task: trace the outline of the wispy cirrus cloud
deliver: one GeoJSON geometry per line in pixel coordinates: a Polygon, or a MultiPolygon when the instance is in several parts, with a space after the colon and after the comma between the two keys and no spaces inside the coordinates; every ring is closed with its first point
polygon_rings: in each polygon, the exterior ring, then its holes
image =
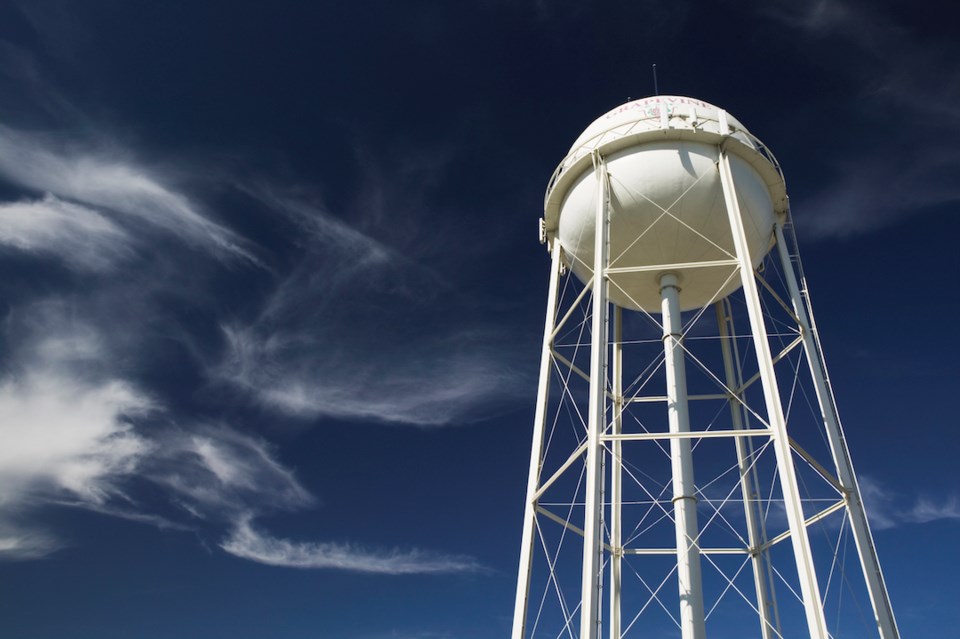
{"type": "Polygon", "coordinates": [[[95,365],[108,351],[97,329],[69,317],[69,308],[57,302],[47,301],[22,307],[7,317],[3,329],[7,344],[4,374],[0,380],[0,497],[3,503],[18,506],[29,496],[51,497],[67,495],[92,504],[104,504],[119,493],[115,480],[133,471],[141,457],[151,450],[149,443],[136,433],[131,420],[149,413],[155,406],[150,397],[124,380],[98,369],[95,365]]]}
{"type": "Polygon", "coordinates": [[[25,528],[0,521],[0,561],[15,561],[37,559],[48,555],[58,550],[63,546],[63,542],[55,536],[37,528],[25,528]]]}
{"type": "Polygon", "coordinates": [[[58,259],[79,270],[104,271],[132,253],[132,238],[121,228],[93,209],[61,200],[48,193],[43,199],[0,203],[0,243],[28,253],[39,253],[58,259]]]}
{"type": "Polygon", "coordinates": [[[0,376],[0,559],[35,559],[70,544],[68,532],[41,528],[35,515],[50,507],[76,508],[174,531],[188,530],[222,539],[221,549],[239,558],[272,565],[392,574],[472,572],[479,568],[473,559],[421,550],[377,551],[346,543],[283,540],[262,532],[272,514],[317,508],[317,500],[255,425],[231,423],[214,415],[182,415],[175,405],[178,398],[156,383],[154,354],[173,343],[198,360],[213,359],[213,376],[283,414],[427,424],[444,424],[510,391],[513,373],[502,371],[486,341],[498,337],[473,326],[432,332],[420,324],[443,281],[412,259],[309,201],[283,196],[270,188],[244,189],[214,167],[184,189],[172,170],[142,160],[150,155],[124,146],[105,128],[85,118],[46,78],[41,64],[21,49],[0,40],[0,75],[30,88],[25,94],[41,107],[42,117],[25,116],[0,123],[0,183],[17,198],[0,203],[0,246],[64,264],[74,273],[41,292],[22,286],[3,325],[6,366],[0,376]],[[202,196],[204,190],[227,190],[271,220],[297,229],[269,269],[259,259],[271,251],[245,239],[202,196]],[[207,279],[235,283],[252,273],[275,284],[250,293],[258,312],[252,321],[240,321],[228,309],[234,300],[218,297],[219,309],[207,304],[216,295],[207,279]],[[212,354],[216,326],[223,327],[225,352],[212,354]],[[396,328],[382,330],[386,313],[395,315],[396,328]],[[379,343],[384,334],[394,343],[389,349],[379,343]]]}
{"type": "MultiPolygon", "coordinates": [[[[165,288],[142,273],[144,284],[112,286],[110,274],[152,234],[150,227],[130,224],[122,214],[125,200],[110,204],[116,192],[107,188],[101,199],[62,188],[76,200],[69,201],[56,194],[0,205],[0,242],[20,250],[49,256],[78,271],[96,271],[104,276],[97,290],[81,295],[53,296],[18,305],[7,318],[8,373],[0,382],[0,499],[7,508],[0,522],[0,559],[33,559],[70,544],[68,538],[33,524],[32,514],[43,508],[66,506],[173,530],[228,531],[221,549],[240,558],[278,566],[335,569],[387,574],[462,572],[477,569],[474,560],[417,550],[402,552],[368,550],[354,545],[314,541],[295,542],[269,537],[252,524],[280,511],[293,512],[316,507],[316,499],[279,460],[277,451],[265,440],[214,420],[174,421],[161,398],[131,380],[130,370],[146,365],[143,346],[150,338],[139,318],[153,310],[165,288]]],[[[234,385],[255,389],[259,400],[287,414],[365,418],[423,424],[443,423],[506,383],[456,344],[444,344],[442,335],[421,343],[424,358],[449,357],[448,367],[430,367],[431,374],[405,375],[396,361],[413,359],[394,352],[375,359],[377,331],[354,330],[356,323],[378,322],[375,305],[365,304],[366,294],[384,294],[403,304],[413,304],[418,287],[412,279],[432,277],[390,249],[340,221],[311,208],[280,208],[308,237],[307,258],[266,297],[257,324],[230,335],[226,368],[234,385]],[[316,374],[317,365],[332,358],[348,368],[316,374]],[[304,294],[312,310],[307,314],[295,312],[304,294]],[[333,350],[323,344],[344,337],[343,347],[333,350]],[[334,266],[327,275],[311,272],[314,266],[334,266]],[[384,282],[394,268],[401,276],[384,282]],[[342,295],[359,290],[360,298],[342,295]],[[461,375],[448,376],[450,365],[461,375]]],[[[175,274],[178,264],[169,260],[162,263],[175,274]]]]}
{"type": "Polygon", "coordinates": [[[149,450],[148,444],[134,432],[124,416],[146,411],[150,405],[145,398],[121,382],[114,381],[88,386],[50,371],[30,371],[24,379],[5,381],[0,387],[0,477],[3,484],[0,495],[4,502],[16,502],[26,493],[63,491],[95,504],[107,501],[115,492],[115,479],[131,472],[140,457],[149,450]]]}
{"type": "Polygon", "coordinates": [[[212,379],[241,389],[260,403],[289,415],[311,419],[321,417],[431,426],[483,419],[520,396],[526,378],[511,365],[509,327],[489,327],[472,322],[455,290],[429,269],[306,202],[272,197],[274,209],[287,212],[302,228],[304,249],[300,262],[276,284],[255,319],[221,324],[226,349],[208,371],[212,379]]]}
{"type": "Polygon", "coordinates": [[[126,483],[138,470],[141,461],[156,450],[151,441],[136,430],[135,421],[150,414],[157,407],[150,396],[123,379],[106,373],[97,363],[105,356],[105,343],[95,328],[71,321],[64,305],[48,302],[19,308],[2,324],[6,347],[4,372],[0,379],[0,524],[0,559],[30,559],[54,552],[67,543],[58,533],[34,524],[33,514],[43,507],[62,503],[98,511],[115,509],[120,502],[124,513],[132,510],[126,494],[126,483]]]}
{"type": "Polygon", "coordinates": [[[818,191],[799,200],[795,209],[805,235],[813,237],[844,237],[883,228],[947,204],[960,203],[960,185],[955,178],[960,166],[960,75],[942,72],[960,55],[960,46],[951,39],[932,43],[928,34],[922,37],[877,5],[853,0],[822,0],[811,3],[777,2],[765,4],[760,11],[803,38],[817,62],[835,72],[845,73],[849,95],[843,99],[821,103],[819,112],[808,122],[828,136],[835,124],[850,118],[875,127],[874,140],[859,134],[855,146],[842,147],[843,134],[833,141],[833,151],[824,163],[833,173],[831,181],[818,191]],[[898,122],[910,120],[910,127],[898,127],[898,122]],[[840,67],[834,64],[838,56],[846,62],[840,67]],[[924,129],[930,135],[917,136],[924,129]]]}
{"type": "Polygon", "coordinates": [[[4,511],[0,518],[0,559],[30,559],[54,552],[64,543],[57,535],[31,524],[31,513],[39,507],[63,500],[86,505],[96,511],[123,497],[123,483],[135,471],[141,459],[153,449],[149,441],[135,432],[128,418],[151,409],[150,400],[123,382],[114,380],[85,384],[53,368],[47,367],[39,370],[26,370],[21,376],[0,381],[0,503],[4,511]]]}
{"type": "Polygon", "coordinates": [[[859,483],[866,509],[872,526],[877,529],[886,529],[908,524],[923,524],[939,521],[960,521],[960,498],[954,494],[936,497],[929,495],[923,495],[910,499],[869,476],[860,477],[859,483]]]}
{"type": "Polygon", "coordinates": [[[904,22],[885,12],[881,6],[860,0],[820,0],[808,3],[792,3],[783,0],[765,4],[761,10],[782,24],[831,47],[844,46],[855,59],[849,60],[850,65],[838,70],[854,77],[857,81],[852,87],[866,100],[891,100],[906,112],[951,119],[945,125],[954,127],[960,119],[960,79],[955,74],[943,73],[943,63],[954,58],[958,48],[956,42],[949,38],[931,42],[930,34],[920,37],[904,22]]]}
{"type": "Polygon", "coordinates": [[[69,538],[33,523],[34,512],[56,506],[76,508],[170,530],[192,530],[223,537],[219,547],[236,557],[279,567],[343,570],[383,574],[449,573],[478,571],[479,565],[470,558],[423,551],[376,551],[349,544],[312,541],[296,542],[270,537],[252,524],[279,512],[295,512],[316,507],[317,500],[267,440],[222,423],[177,423],[157,399],[116,375],[109,364],[113,345],[97,328],[80,320],[61,302],[49,300],[21,310],[38,321],[26,328],[18,321],[8,320],[4,327],[21,338],[17,347],[9,350],[7,374],[0,379],[0,560],[37,559],[70,544],[69,538]],[[152,497],[141,500],[145,487],[152,497]]]}
{"type": "Polygon", "coordinates": [[[227,527],[230,531],[219,547],[238,558],[280,567],[342,570],[390,575],[477,572],[481,567],[470,557],[443,555],[422,550],[400,551],[372,551],[355,545],[324,542],[294,542],[265,535],[251,525],[252,518],[281,510],[297,510],[312,506],[316,500],[276,458],[265,442],[223,427],[192,428],[189,432],[170,427],[158,437],[136,432],[130,419],[154,406],[141,395],[117,382],[83,387],[67,379],[34,373],[23,381],[0,384],[0,500],[7,514],[0,518],[0,560],[34,559],[54,552],[65,544],[63,539],[29,523],[29,511],[41,505],[66,505],[169,529],[190,529],[194,526],[153,514],[126,492],[130,482],[143,481],[163,487],[172,506],[196,520],[227,527]]]}
{"type": "Polygon", "coordinates": [[[804,199],[796,210],[795,216],[805,234],[815,238],[852,236],[892,225],[927,211],[934,207],[960,202],[960,185],[952,178],[960,169],[960,154],[956,149],[928,148],[905,148],[898,151],[897,161],[861,156],[833,162],[837,175],[832,184],[804,199]]]}
{"type": "Polygon", "coordinates": [[[0,124],[0,177],[20,187],[55,196],[49,203],[62,200],[98,209],[102,215],[112,214],[127,222],[146,225],[146,229],[161,229],[195,248],[206,249],[223,258],[238,257],[258,263],[247,242],[226,227],[214,221],[189,197],[164,184],[162,177],[127,157],[127,152],[118,146],[110,144],[105,136],[86,139],[55,131],[46,133],[28,132],[0,124]]]}
{"type": "Polygon", "coordinates": [[[356,545],[327,542],[295,542],[270,536],[253,526],[254,519],[279,511],[295,511],[314,506],[316,500],[299,482],[292,471],[277,461],[273,449],[263,440],[238,433],[225,427],[207,428],[170,434],[159,442],[160,459],[152,464],[144,464],[142,471],[153,481],[166,487],[176,503],[196,518],[220,522],[230,530],[219,545],[222,550],[239,558],[279,567],[310,569],[328,569],[381,574],[416,574],[474,572],[480,570],[479,564],[470,557],[445,555],[423,550],[375,552],[356,545]]]}
{"type": "Polygon", "coordinates": [[[265,535],[253,527],[248,519],[239,520],[232,532],[221,544],[221,548],[230,553],[263,564],[296,568],[332,569],[391,575],[459,573],[481,571],[482,567],[470,557],[442,555],[420,550],[398,551],[373,551],[350,544],[297,542],[265,535]]]}
{"type": "Polygon", "coordinates": [[[0,80],[6,79],[17,89],[4,91],[3,100],[0,100],[0,107],[6,107],[21,113],[25,112],[32,116],[46,117],[51,116],[81,117],[77,110],[47,79],[43,68],[34,53],[9,41],[0,39],[0,80]]]}
{"type": "Polygon", "coordinates": [[[504,336],[468,332],[411,337],[400,334],[390,340],[390,328],[359,335],[320,335],[290,330],[264,331],[257,326],[240,328],[226,326],[224,330],[228,343],[227,357],[215,371],[220,378],[252,394],[259,402],[289,415],[307,418],[328,417],[427,426],[441,426],[463,420],[473,421],[487,416],[521,392],[523,377],[498,360],[504,336]]]}
{"type": "Polygon", "coordinates": [[[243,514],[298,510],[315,505],[315,499],[300,483],[293,472],[278,461],[274,450],[266,441],[221,425],[194,425],[188,430],[172,428],[154,438],[162,454],[143,466],[143,471],[151,481],[164,487],[175,503],[195,517],[221,522],[234,520],[243,514]]]}

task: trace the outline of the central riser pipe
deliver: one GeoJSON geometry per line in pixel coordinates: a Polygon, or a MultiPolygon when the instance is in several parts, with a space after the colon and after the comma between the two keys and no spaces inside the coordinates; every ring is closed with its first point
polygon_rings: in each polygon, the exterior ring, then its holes
{"type": "MultiPolygon", "coordinates": [[[[672,438],[670,443],[672,471],[674,515],[676,528],[677,566],[680,600],[680,620],[683,639],[706,639],[696,505],[691,443],[689,438],[672,438]]],[[[660,278],[667,387],[669,428],[671,433],[690,432],[689,410],[683,347],[678,276],[666,273],[660,278]]]]}

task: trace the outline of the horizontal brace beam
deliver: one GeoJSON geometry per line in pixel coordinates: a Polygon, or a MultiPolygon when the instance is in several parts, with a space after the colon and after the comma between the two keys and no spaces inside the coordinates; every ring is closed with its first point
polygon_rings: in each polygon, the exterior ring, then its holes
{"type": "Polygon", "coordinates": [[[716,438],[725,437],[749,437],[772,436],[772,429],[736,429],[731,430],[692,431],[678,432],[636,433],[628,433],[601,435],[601,441],[632,441],[674,439],[716,438]]]}
{"type": "MultiPolygon", "coordinates": [[[[677,551],[675,548],[625,548],[621,550],[623,555],[675,555],[677,551]]],[[[750,553],[749,549],[743,548],[699,548],[700,554],[722,554],[727,555],[736,554],[745,555],[750,553]]]]}
{"type": "MultiPolygon", "coordinates": [[[[666,396],[636,396],[624,400],[625,404],[636,403],[650,403],[665,402],[669,400],[666,396]]],[[[710,394],[690,395],[687,399],[692,401],[715,400],[729,400],[732,395],[724,393],[718,393],[716,394],[710,394]]]]}
{"type": "MultiPolygon", "coordinates": [[[[845,501],[839,501],[816,514],[805,520],[804,525],[806,528],[819,521],[847,505],[845,501]]],[[[765,551],[774,545],[790,537],[790,531],[788,530],[768,541],[760,547],[760,552],[765,551]]]]}
{"type": "Polygon", "coordinates": [[[697,268],[726,267],[738,267],[739,261],[735,259],[728,260],[720,260],[663,264],[633,267],[611,267],[606,269],[604,273],[607,276],[619,274],[625,274],[645,272],[656,272],[668,270],[673,270],[697,268]]]}

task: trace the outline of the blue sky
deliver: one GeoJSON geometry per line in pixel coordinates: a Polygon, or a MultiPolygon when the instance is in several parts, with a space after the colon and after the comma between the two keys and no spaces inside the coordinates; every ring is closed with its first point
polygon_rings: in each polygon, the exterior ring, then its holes
{"type": "Polygon", "coordinates": [[[924,13],[898,2],[632,3],[516,2],[192,2],[11,0],[0,5],[0,564],[0,635],[19,638],[205,637],[488,638],[509,632],[549,257],[536,241],[543,191],[554,168],[584,126],[617,104],[652,93],[651,64],[657,63],[661,92],[694,96],[728,109],[774,150],[783,167],[826,356],[903,636],[938,636],[957,625],[960,507],[956,405],[960,343],[956,334],[960,180],[960,45],[951,5],[932,3],[924,13]]]}

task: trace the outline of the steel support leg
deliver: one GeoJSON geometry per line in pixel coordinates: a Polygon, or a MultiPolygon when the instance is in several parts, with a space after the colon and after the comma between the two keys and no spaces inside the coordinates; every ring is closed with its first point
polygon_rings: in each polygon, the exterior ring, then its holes
{"type": "MultiPolygon", "coordinates": [[[[762,549],[767,540],[759,498],[756,491],[758,485],[753,446],[749,438],[735,437],[735,443],[741,480],[741,493],[743,501],[760,622],[762,639],[771,639],[780,634],[779,616],[776,604],[768,552],[762,549]]],[[[729,299],[724,299],[715,304],[727,388],[736,393],[742,384],[742,375],[739,364],[732,319],[729,309],[729,299]]],[[[747,426],[741,396],[734,396],[729,399],[733,429],[742,430],[747,426]]]]}
{"type": "Polygon", "coordinates": [[[597,186],[597,208],[594,251],[590,383],[586,462],[585,511],[582,574],[581,624],[580,639],[597,639],[599,632],[600,582],[602,519],[603,502],[601,456],[603,452],[600,437],[606,426],[606,414],[608,330],[608,285],[606,277],[608,254],[609,207],[608,177],[603,159],[598,153],[594,157],[597,186]]]}
{"type": "Polygon", "coordinates": [[[780,481],[805,611],[810,639],[828,639],[820,592],[804,517],[802,504],[775,372],[756,281],[728,155],[721,144],[719,148],[718,167],[734,245],[739,265],[741,281],[751,326],[754,347],[756,352],[768,419],[779,472],[780,481]]]}
{"type": "MultiPolygon", "coordinates": [[[[696,506],[697,502],[694,479],[691,440],[687,438],[671,438],[670,442],[677,553],[677,570],[680,600],[680,615],[681,635],[683,639],[706,639],[696,506]]],[[[689,409],[682,338],[682,326],[679,299],[679,283],[676,275],[668,273],[660,277],[664,339],[669,429],[671,433],[690,431],[689,409]]]]}
{"type": "Polygon", "coordinates": [[[862,501],[858,484],[842,430],[814,326],[798,284],[781,224],[777,224],[775,228],[778,253],[795,313],[799,322],[806,357],[814,385],[838,479],[846,491],[844,496],[847,512],[881,639],[899,639],[899,634],[862,501]]]}
{"type": "Polygon", "coordinates": [[[524,639],[525,633],[527,610],[536,526],[536,503],[535,496],[539,487],[546,420],[548,408],[550,381],[553,364],[552,354],[553,332],[555,327],[560,273],[562,267],[560,242],[554,240],[551,250],[551,266],[545,324],[540,365],[538,390],[525,506],[512,634],[512,639],[524,639]]]}
{"type": "MultiPolygon", "coordinates": [[[[610,480],[610,546],[612,550],[610,560],[610,577],[609,590],[610,604],[609,635],[610,639],[621,639],[621,611],[622,559],[623,555],[622,540],[622,441],[615,439],[609,443],[611,447],[610,480]]],[[[622,414],[624,406],[622,384],[623,361],[622,344],[622,308],[615,305],[613,317],[612,372],[613,415],[611,432],[615,435],[622,434],[622,414]]]]}

